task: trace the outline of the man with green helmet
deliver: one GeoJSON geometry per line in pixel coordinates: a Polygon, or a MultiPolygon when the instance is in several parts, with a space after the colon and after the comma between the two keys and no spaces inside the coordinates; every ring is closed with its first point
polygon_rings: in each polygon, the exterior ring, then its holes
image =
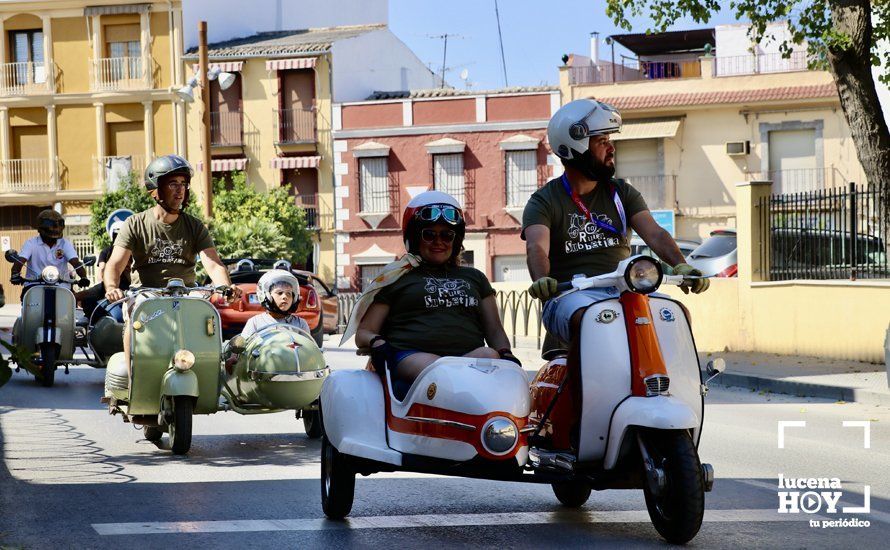
{"type": "MultiPolygon", "coordinates": [[[[127,218],[115,241],[113,250],[103,272],[107,300],[116,301],[125,298],[120,286],[121,274],[133,259],[132,286],[164,288],[170,279],[179,278],[188,286],[194,285],[196,280],[195,266],[198,255],[214,286],[231,286],[228,270],[221,260],[208,230],[202,221],[184,212],[189,199],[189,185],[194,172],[187,160],[177,155],[166,155],[154,159],[145,170],[144,184],[157,205],[127,218]]],[[[240,298],[241,290],[233,286],[230,301],[240,298]]],[[[124,345],[127,353],[129,339],[125,334],[124,345]]]]}

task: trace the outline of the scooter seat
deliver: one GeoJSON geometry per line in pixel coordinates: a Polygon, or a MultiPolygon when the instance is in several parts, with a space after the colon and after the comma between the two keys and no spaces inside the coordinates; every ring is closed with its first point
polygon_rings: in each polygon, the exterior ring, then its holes
{"type": "Polygon", "coordinates": [[[546,331],[542,347],[541,357],[546,361],[550,361],[559,357],[568,355],[569,345],[568,343],[564,342],[558,337],[546,331]]]}

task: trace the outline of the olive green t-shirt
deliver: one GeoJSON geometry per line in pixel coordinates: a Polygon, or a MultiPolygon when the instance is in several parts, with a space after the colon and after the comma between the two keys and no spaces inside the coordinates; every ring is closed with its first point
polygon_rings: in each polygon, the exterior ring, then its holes
{"type": "Polygon", "coordinates": [[[183,213],[171,224],[166,224],[157,220],[151,209],[133,215],[127,219],[114,244],[132,252],[133,262],[132,286],[164,287],[171,278],[181,278],[186,285],[194,285],[196,277],[195,268],[197,255],[202,251],[215,245],[205,225],[198,219],[183,213]]]}
{"type": "MultiPolygon", "coordinates": [[[[580,197],[593,216],[621,231],[623,235],[617,235],[592,223],[573,201],[563,186],[560,177],[550,181],[531,196],[524,210],[521,237],[525,240],[525,230],[530,226],[540,224],[550,227],[550,276],[561,282],[570,281],[575,274],[593,276],[614,271],[618,263],[630,255],[628,227],[622,228],[619,214],[613,198],[610,185],[597,184],[593,191],[580,197]]],[[[648,209],[642,195],[628,183],[619,179],[611,180],[622,203],[628,225],[635,214],[648,209]]]]}
{"type": "Polygon", "coordinates": [[[465,267],[432,267],[422,265],[409,271],[389,286],[382,288],[374,298],[373,302],[387,304],[390,308],[381,333],[390,345],[400,350],[416,350],[443,356],[461,356],[483,345],[485,336],[480,308],[482,300],[495,292],[485,275],[476,269],[465,267]]]}

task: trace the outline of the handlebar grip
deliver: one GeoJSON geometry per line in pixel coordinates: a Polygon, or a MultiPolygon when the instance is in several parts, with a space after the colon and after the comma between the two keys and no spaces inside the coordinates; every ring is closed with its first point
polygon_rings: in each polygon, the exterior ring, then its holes
{"type": "Polygon", "coordinates": [[[557,292],[564,292],[572,289],[573,287],[571,282],[565,282],[561,283],[557,283],[557,292]]]}

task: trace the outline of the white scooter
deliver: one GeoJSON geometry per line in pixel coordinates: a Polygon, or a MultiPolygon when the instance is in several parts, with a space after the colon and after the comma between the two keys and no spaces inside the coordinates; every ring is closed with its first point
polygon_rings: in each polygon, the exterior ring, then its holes
{"type": "MultiPolygon", "coordinates": [[[[623,260],[615,272],[565,283],[560,289],[570,291],[596,287],[617,287],[622,295],[595,303],[584,312],[580,332],[580,365],[568,364],[564,353],[546,363],[530,385],[525,371],[510,361],[443,356],[424,370],[402,396],[395,391],[388,368],[384,384],[377,374],[367,371],[336,371],[326,380],[320,394],[323,425],[321,493],[324,513],[333,520],[345,517],[353,507],[355,473],[366,475],[382,471],[410,471],[490,479],[551,483],[556,496],[566,506],[577,507],[585,504],[592,490],[642,488],[652,522],[660,534],[671,543],[686,543],[698,533],[704,513],[704,493],[712,489],[713,467],[700,463],[697,451],[703,419],[703,403],[708,387],[702,379],[687,312],[680,303],[663,296],[648,296],[663,283],[679,285],[692,277],[664,276],[659,263],[646,255],[623,260]]],[[[712,378],[724,370],[722,358],[707,365],[712,378]]]]}

